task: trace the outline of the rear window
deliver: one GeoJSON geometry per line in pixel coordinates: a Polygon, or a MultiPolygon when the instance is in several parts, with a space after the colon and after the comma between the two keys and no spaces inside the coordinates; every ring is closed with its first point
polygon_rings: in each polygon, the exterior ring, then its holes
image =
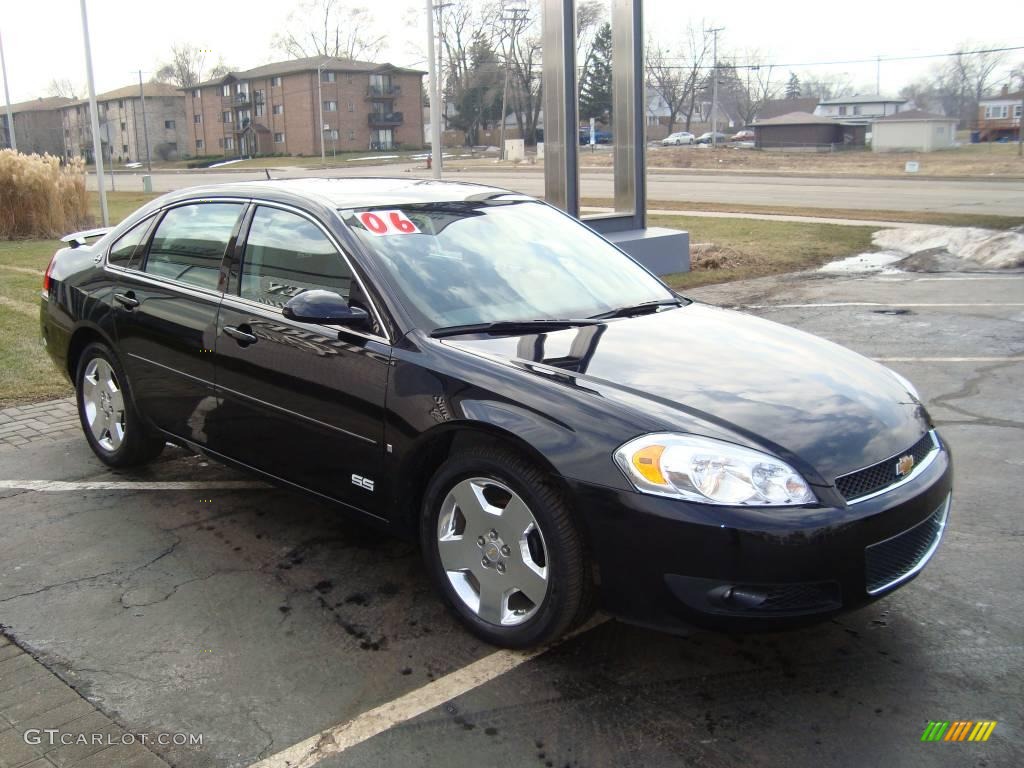
{"type": "Polygon", "coordinates": [[[146,273],[169,278],[199,287],[216,290],[219,282],[220,265],[243,206],[239,203],[198,203],[174,208],[167,212],[156,229],[145,266],[146,273]]]}

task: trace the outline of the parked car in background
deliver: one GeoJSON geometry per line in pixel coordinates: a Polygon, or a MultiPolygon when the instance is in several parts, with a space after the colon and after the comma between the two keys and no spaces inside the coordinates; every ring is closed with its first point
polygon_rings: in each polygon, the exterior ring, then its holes
{"type": "Polygon", "coordinates": [[[753,141],[755,140],[755,134],[753,130],[745,129],[734,134],[730,137],[730,141],[738,142],[753,141]]]}
{"type": "Polygon", "coordinates": [[[668,146],[689,145],[695,143],[696,137],[692,133],[684,131],[672,133],[661,141],[663,146],[668,146]]]}
{"type": "Polygon", "coordinates": [[[953,479],[950,453],[911,383],[881,364],[820,338],[753,316],[689,301],[575,218],[526,195],[477,184],[409,179],[298,179],[193,187],[152,200],[117,226],[70,235],[45,272],[40,306],[44,348],[74,385],[84,437],[99,460],[121,469],[153,460],[169,441],[311,496],[385,529],[418,538],[433,586],[470,630],[496,646],[531,647],[550,642],[584,621],[595,605],[642,624],[674,628],[700,621],[745,623],[828,616],[882,597],[916,576],[936,551],[946,525],[953,479]]]}
{"type": "MultiPolygon", "coordinates": [[[[611,144],[613,140],[613,136],[610,131],[595,129],[594,134],[594,142],[597,144],[611,144]]],[[[582,145],[589,145],[591,138],[589,128],[584,128],[579,130],[579,143],[582,145]]]]}
{"type": "Polygon", "coordinates": [[[726,134],[721,132],[714,133],[710,132],[706,132],[696,139],[696,144],[708,144],[712,143],[712,137],[714,134],[717,143],[724,143],[728,141],[730,137],[726,134]]]}

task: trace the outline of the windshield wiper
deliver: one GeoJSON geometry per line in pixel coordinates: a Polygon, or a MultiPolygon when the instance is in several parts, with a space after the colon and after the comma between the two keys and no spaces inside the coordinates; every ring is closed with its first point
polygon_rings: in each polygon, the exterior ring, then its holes
{"type": "Polygon", "coordinates": [[[580,318],[576,319],[545,319],[514,321],[499,321],[452,326],[439,328],[433,331],[430,335],[435,338],[475,333],[501,334],[514,335],[562,330],[574,327],[588,326],[600,324],[600,320],[593,318],[580,318]]]}
{"type": "Polygon", "coordinates": [[[655,300],[622,307],[592,316],[590,319],[605,319],[634,316],[637,315],[655,313],[665,306],[683,306],[684,300],[678,299],[655,300]]]}

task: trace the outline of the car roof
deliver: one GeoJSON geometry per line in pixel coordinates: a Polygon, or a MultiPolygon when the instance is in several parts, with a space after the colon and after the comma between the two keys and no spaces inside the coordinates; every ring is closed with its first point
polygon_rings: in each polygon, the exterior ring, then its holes
{"type": "Polygon", "coordinates": [[[213,195],[221,196],[260,197],[272,199],[309,199],[331,208],[372,207],[387,205],[482,200],[502,195],[518,194],[505,189],[475,183],[421,179],[379,177],[309,178],[299,178],[244,181],[188,188],[164,197],[163,202],[213,195]]]}

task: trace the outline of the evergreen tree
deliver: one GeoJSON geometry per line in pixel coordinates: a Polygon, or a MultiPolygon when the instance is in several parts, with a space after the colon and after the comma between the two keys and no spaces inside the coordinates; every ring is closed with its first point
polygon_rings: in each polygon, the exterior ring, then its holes
{"type": "Polygon", "coordinates": [[[590,55],[586,64],[584,77],[579,87],[579,114],[581,119],[588,119],[592,117],[605,123],[609,122],[612,105],[612,34],[610,24],[606,22],[596,31],[590,55]]]}
{"type": "Polygon", "coordinates": [[[500,118],[503,69],[500,65],[495,51],[483,33],[478,31],[474,36],[469,49],[470,68],[465,85],[460,92],[454,95],[458,114],[450,119],[450,123],[453,127],[465,131],[467,144],[472,145],[479,143],[479,130],[483,124],[495,121],[500,118]]]}
{"type": "Polygon", "coordinates": [[[801,85],[798,77],[795,72],[791,72],[785,89],[785,98],[790,99],[801,98],[801,85]]]}

